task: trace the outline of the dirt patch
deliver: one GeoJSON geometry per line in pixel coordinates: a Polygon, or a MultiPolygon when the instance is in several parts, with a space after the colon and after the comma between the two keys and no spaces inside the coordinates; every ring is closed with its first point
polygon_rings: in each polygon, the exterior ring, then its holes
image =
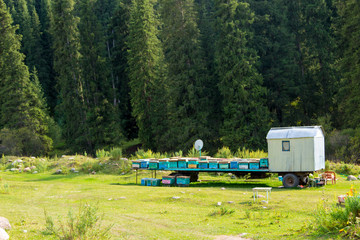
{"type": "Polygon", "coordinates": [[[239,234],[241,235],[233,236],[221,235],[216,237],[215,240],[252,240],[249,238],[245,238],[243,237],[247,234],[239,234]]]}

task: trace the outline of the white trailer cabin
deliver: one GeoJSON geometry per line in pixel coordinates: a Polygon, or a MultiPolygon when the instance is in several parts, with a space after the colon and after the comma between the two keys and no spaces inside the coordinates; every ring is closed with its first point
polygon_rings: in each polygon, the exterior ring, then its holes
{"type": "Polygon", "coordinates": [[[324,132],[321,126],[306,126],[302,127],[287,127],[271,128],[267,135],[268,148],[269,168],[269,172],[300,173],[311,172],[323,169],[325,168],[325,149],[324,132]]]}

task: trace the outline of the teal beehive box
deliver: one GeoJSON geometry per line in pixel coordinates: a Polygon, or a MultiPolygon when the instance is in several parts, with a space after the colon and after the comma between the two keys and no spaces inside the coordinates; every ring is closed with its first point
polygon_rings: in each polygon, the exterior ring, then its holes
{"type": "Polygon", "coordinates": [[[149,165],[148,169],[153,170],[157,170],[159,167],[159,161],[153,160],[152,159],[149,163],[149,165]]]}
{"type": "Polygon", "coordinates": [[[178,176],[176,179],[176,184],[179,186],[188,186],[190,183],[190,177],[188,176],[178,176]]]}
{"type": "Polygon", "coordinates": [[[268,159],[266,158],[262,158],[261,160],[260,158],[259,167],[262,168],[268,168],[269,167],[268,163],[268,159]]]}

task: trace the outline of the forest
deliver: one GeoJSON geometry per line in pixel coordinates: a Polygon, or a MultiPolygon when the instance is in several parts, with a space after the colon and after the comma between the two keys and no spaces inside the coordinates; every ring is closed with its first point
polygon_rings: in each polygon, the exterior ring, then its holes
{"type": "Polygon", "coordinates": [[[272,127],[322,125],[326,133],[326,147],[327,159],[355,162],[360,161],[360,52],[360,1],[354,0],[74,0],[0,0],[0,154],[33,156],[72,153],[94,154],[96,150],[122,146],[124,142],[137,139],[142,148],[157,151],[173,151],[190,149],[196,139],[202,139],[210,152],[225,145],[235,152],[239,148],[266,150],[266,133],[272,127]]]}

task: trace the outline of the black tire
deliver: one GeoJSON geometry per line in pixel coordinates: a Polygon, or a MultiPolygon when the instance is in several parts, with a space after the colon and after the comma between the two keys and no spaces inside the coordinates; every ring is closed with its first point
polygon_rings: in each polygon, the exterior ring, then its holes
{"type": "Polygon", "coordinates": [[[288,173],[290,174],[286,174],[283,178],[283,186],[286,188],[290,188],[297,187],[299,184],[299,178],[294,174],[288,173]]]}

